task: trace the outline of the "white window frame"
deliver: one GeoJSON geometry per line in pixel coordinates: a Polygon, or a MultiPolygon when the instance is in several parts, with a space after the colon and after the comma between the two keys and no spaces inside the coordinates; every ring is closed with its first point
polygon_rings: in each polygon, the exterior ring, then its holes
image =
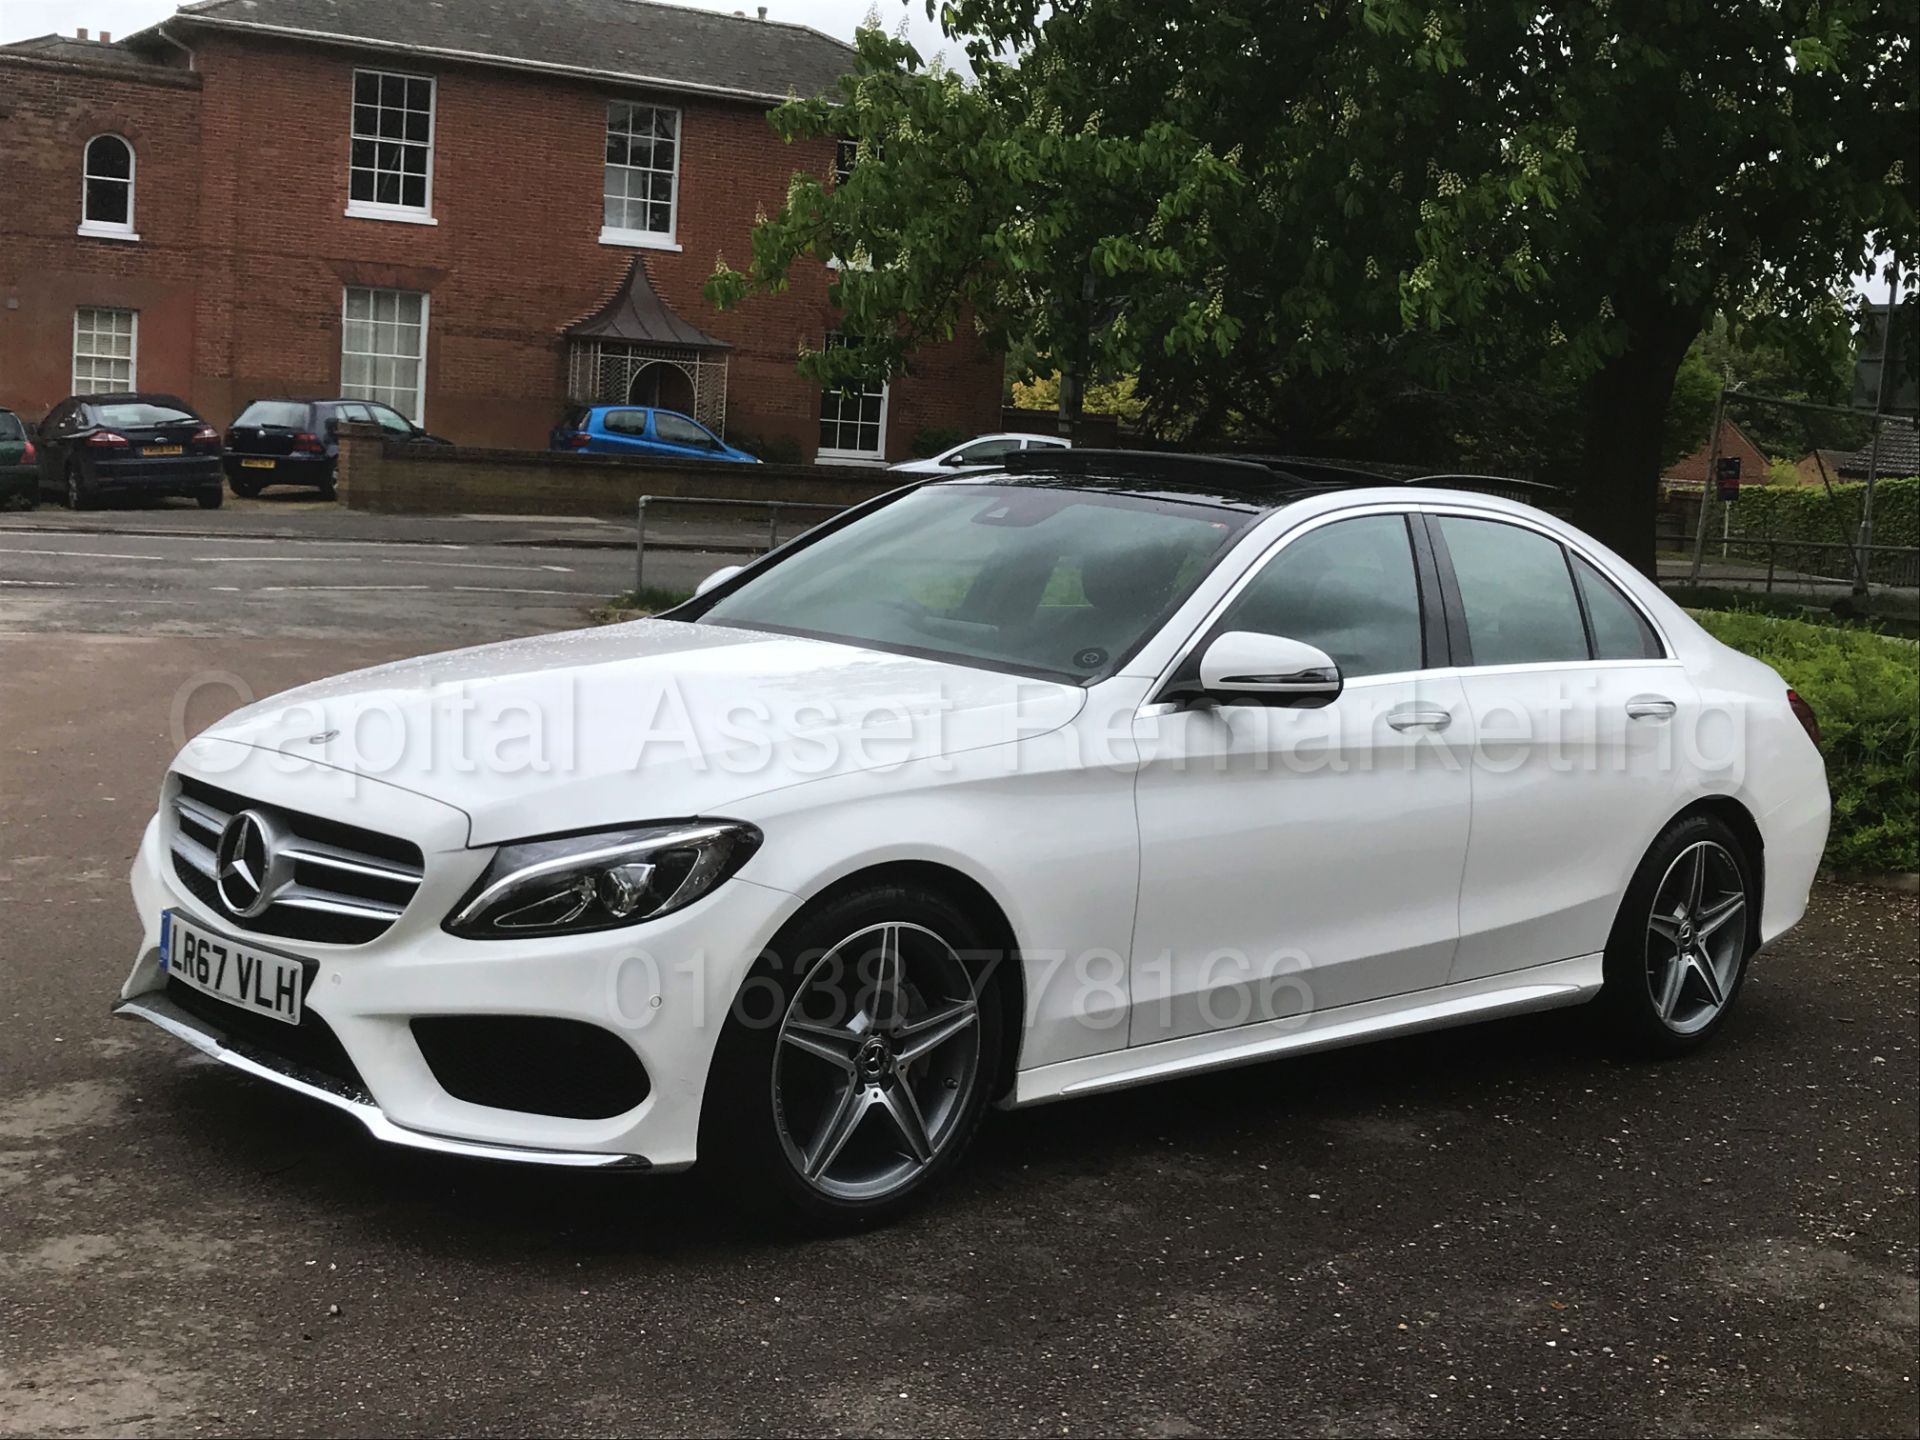
{"type": "MultiPolygon", "coordinates": [[[[880,409],[878,420],[878,448],[872,451],[822,447],[816,449],[816,459],[829,460],[841,463],[882,465],[886,464],[891,383],[883,380],[879,383],[880,409]]],[[[824,410],[828,397],[839,392],[823,386],[815,425],[825,420],[824,410]]],[[[830,348],[839,338],[838,333],[827,336],[827,344],[830,348]]]]}
{"type": "Polygon", "coordinates": [[[344,215],[351,218],[438,226],[439,220],[432,215],[437,144],[438,100],[436,76],[358,66],[353,72],[349,91],[348,199],[344,215]],[[396,142],[377,136],[358,135],[356,115],[359,80],[362,75],[425,82],[428,86],[427,126],[424,204],[418,207],[407,205],[355,200],[352,195],[353,173],[353,147],[356,140],[417,146],[422,142],[403,140],[396,142]]]}
{"type": "MultiPolygon", "coordinates": [[[[112,393],[101,389],[97,381],[90,377],[83,383],[80,372],[82,315],[126,315],[129,319],[128,370],[128,378],[124,389],[130,393],[138,388],[139,311],[115,306],[82,305],[76,307],[74,313],[70,376],[73,394],[112,393]]],[[[116,361],[122,358],[90,350],[86,352],[86,359],[116,361]]],[[[88,333],[99,334],[98,325],[90,326],[88,333]]]]}
{"type": "MultiPolygon", "coordinates": [[[[683,248],[678,241],[678,218],[685,136],[685,112],[681,108],[645,100],[616,100],[609,100],[601,138],[603,188],[601,213],[603,222],[599,238],[602,245],[680,252],[683,248]],[[640,231],[605,224],[606,173],[612,166],[605,159],[606,136],[610,132],[613,109],[616,105],[641,106],[673,114],[675,131],[669,212],[669,229],[665,232],[640,231]]],[[[616,168],[633,169],[646,167],[622,166],[616,168]]]]}
{"type": "Polygon", "coordinates": [[[82,153],[81,200],[81,222],[76,233],[84,237],[136,242],[141,238],[134,226],[137,191],[137,151],[132,142],[118,132],[102,132],[89,138],[82,153]],[[95,144],[102,139],[114,139],[125,147],[128,158],[128,173],[124,182],[127,187],[127,220],[123,223],[98,221],[91,218],[88,211],[90,181],[97,179],[120,183],[119,177],[93,175],[90,169],[91,152],[95,144]]]}
{"type": "MultiPolygon", "coordinates": [[[[378,403],[393,409],[421,429],[425,428],[425,403],[431,316],[431,296],[429,292],[404,290],[396,287],[347,285],[343,287],[341,307],[340,366],[340,398],[378,403]],[[348,298],[356,289],[372,296],[384,293],[399,295],[417,295],[421,301],[420,322],[420,346],[416,376],[415,397],[412,415],[380,395],[352,394],[347,390],[346,371],[346,335],[348,298]]],[[[351,352],[373,358],[409,358],[413,357],[383,356],[377,352],[351,352]]]]}

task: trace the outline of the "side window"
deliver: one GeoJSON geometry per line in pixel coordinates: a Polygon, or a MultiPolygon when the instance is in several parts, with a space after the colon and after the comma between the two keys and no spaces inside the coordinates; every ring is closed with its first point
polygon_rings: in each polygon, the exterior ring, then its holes
{"type": "Polygon", "coordinates": [[[718,443],[713,436],[698,424],[670,412],[655,411],[655,429],[657,438],[662,442],[694,448],[715,449],[718,443]]]}
{"type": "Polygon", "coordinates": [[[336,419],[343,422],[364,423],[376,423],[370,409],[366,404],[351,402],[337,404],[334,408],[336,419]]]}
{"type": "Polygon", "coordinates": [[[606,414],[603,421],[603,429],[612,434],[642,437],[646,434],[646,412],[642,410],[613,410],[606,414]]]}
{"type": "Polygon", "coordinates": [[[412,424],[398,413],[382,405],[370,404],[367,409],[371,412],[372,420],[390,433],[400,436],[411,436],[413,432],[412,424]]]}
{"type": "Polygon", "coordinates": [[[1625,597],[1614,584],[1583,558],[1573,554],[1572,559],[1581,594],[1585,601],[1593,639],[1595,658],[1605,660],[1660,659],[1664,654],[1660,641],[1640,610],[1625,597]]]}
{"type": "Polygon", "coordinates": [[[970,465],[992,463],[1020,449],[1020,441],[1000,439],[980,441],[965,447],[951,456],[946,463],[950,465],[970,465]]]}
{"type": "Polygon", "coordinates": [[[1514,524],[1442,515],[1437,523],[1450,556],[1457,581],[1474,663],[1478,666],[1554,662],[1585,662],[1589,657],[1587,639],[1564,550],[1557,541],[1514,524]]]}
{"type": "Polygon", "coordinates": [[[1422,624],[1418,583],[1405,519],[1397,514],[1346,519],[1312,531],[1287,545],[1233,602],[1216,628],[1221,631],[1245,630],[1287,637],[1317,646],[1333,657],[1347,678],[1417,670],[1423,667],[1422,624]]]}

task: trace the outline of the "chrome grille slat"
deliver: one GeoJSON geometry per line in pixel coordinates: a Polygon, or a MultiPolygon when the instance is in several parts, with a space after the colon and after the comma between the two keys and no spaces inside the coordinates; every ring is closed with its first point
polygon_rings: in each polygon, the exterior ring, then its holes
{"type": "Polygon", "coordinates": [[[281,893],[275,904],[293,909],[393,922],[404,912],[404,906],[362,897],[354,897],[296,884],[281,893]]]}
{"type": "Polygon", "coordinates": [[[216,871],[216,860],[213,850],[181,831],[174,836],[171,847],[173,854],[184,860],[197,871],[209,879],[214,878],[216,871]]]}
{"type": "Polygon", "coordinates": [[[424,877],[421,867],[407,867],[318,842],[302,840],[282,852],[296,861],[325,867],[346,873],[418,886],[424,877]]]}
{"type": "MultiPolygon", "coordinates": [[[[193,777],[176,776],[171,806],[172,827],[168,840],[175,873],[184,887],[226,922],[256,933],[326,944],[363,944],[384,934],[404,913],[424,881],[424,856],[415,844],[374,830],[256,802],[193,777]],[[259,881],[273,897],[265,909],[251,915],[240,913],[255,906],[224,893],[219,861],[222,834],[235,819],[248,811],[261,817],[261,826],[251,826],[236,843],[257,845],[265,836],[270,860],[259,881]]],[[[251,871],[242,870],[227,879],[241,886],[251,871]]]]}

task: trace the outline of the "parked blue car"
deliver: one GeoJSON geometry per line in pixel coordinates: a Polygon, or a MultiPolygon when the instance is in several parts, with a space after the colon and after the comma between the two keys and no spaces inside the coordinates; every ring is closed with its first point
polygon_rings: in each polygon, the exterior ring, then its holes
{"type": "Polygon", "coordinates": [[[572,408],[550,434],[550,448],[581,453],[716,461],[757,464],[758,458],[730,446],[692,418],[678,412],[648,407],[611,405],[572,408]]]}

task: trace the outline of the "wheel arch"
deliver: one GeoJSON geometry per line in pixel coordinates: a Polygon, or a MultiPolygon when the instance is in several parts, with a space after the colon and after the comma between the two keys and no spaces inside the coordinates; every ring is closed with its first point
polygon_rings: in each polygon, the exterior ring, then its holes
{"type": "Polygon", "coordinates": [[[959,869],[930,859],[901,859],[873,863],[840,876],[806,899],[786,925],[855,889],[886,884],[937,890],[979,921],[991,947],[1005,957],[993,972],[999,983],[994,989],[1007,1042],[1003,1046],[991,1093],[997,1099],[1011,1090],[1024,1037],[1025,979],[1013,926],[1003,907],[985,886],[959,869]]]}
{"type": "Polygon", "coordinates": [[[1722,794],[1703,796],[1691,802],[1673,815],[1661,829],[1662,833],[1673,824],[1696,815],[1709,816],[1726,825],[1740,842],[1752,871],[1756,893],[1748,907],[1749,946],[1758,945],[1765,894],[1766,872],[1764,835],[1750,810],[1738,798],[1722,794]]]}

